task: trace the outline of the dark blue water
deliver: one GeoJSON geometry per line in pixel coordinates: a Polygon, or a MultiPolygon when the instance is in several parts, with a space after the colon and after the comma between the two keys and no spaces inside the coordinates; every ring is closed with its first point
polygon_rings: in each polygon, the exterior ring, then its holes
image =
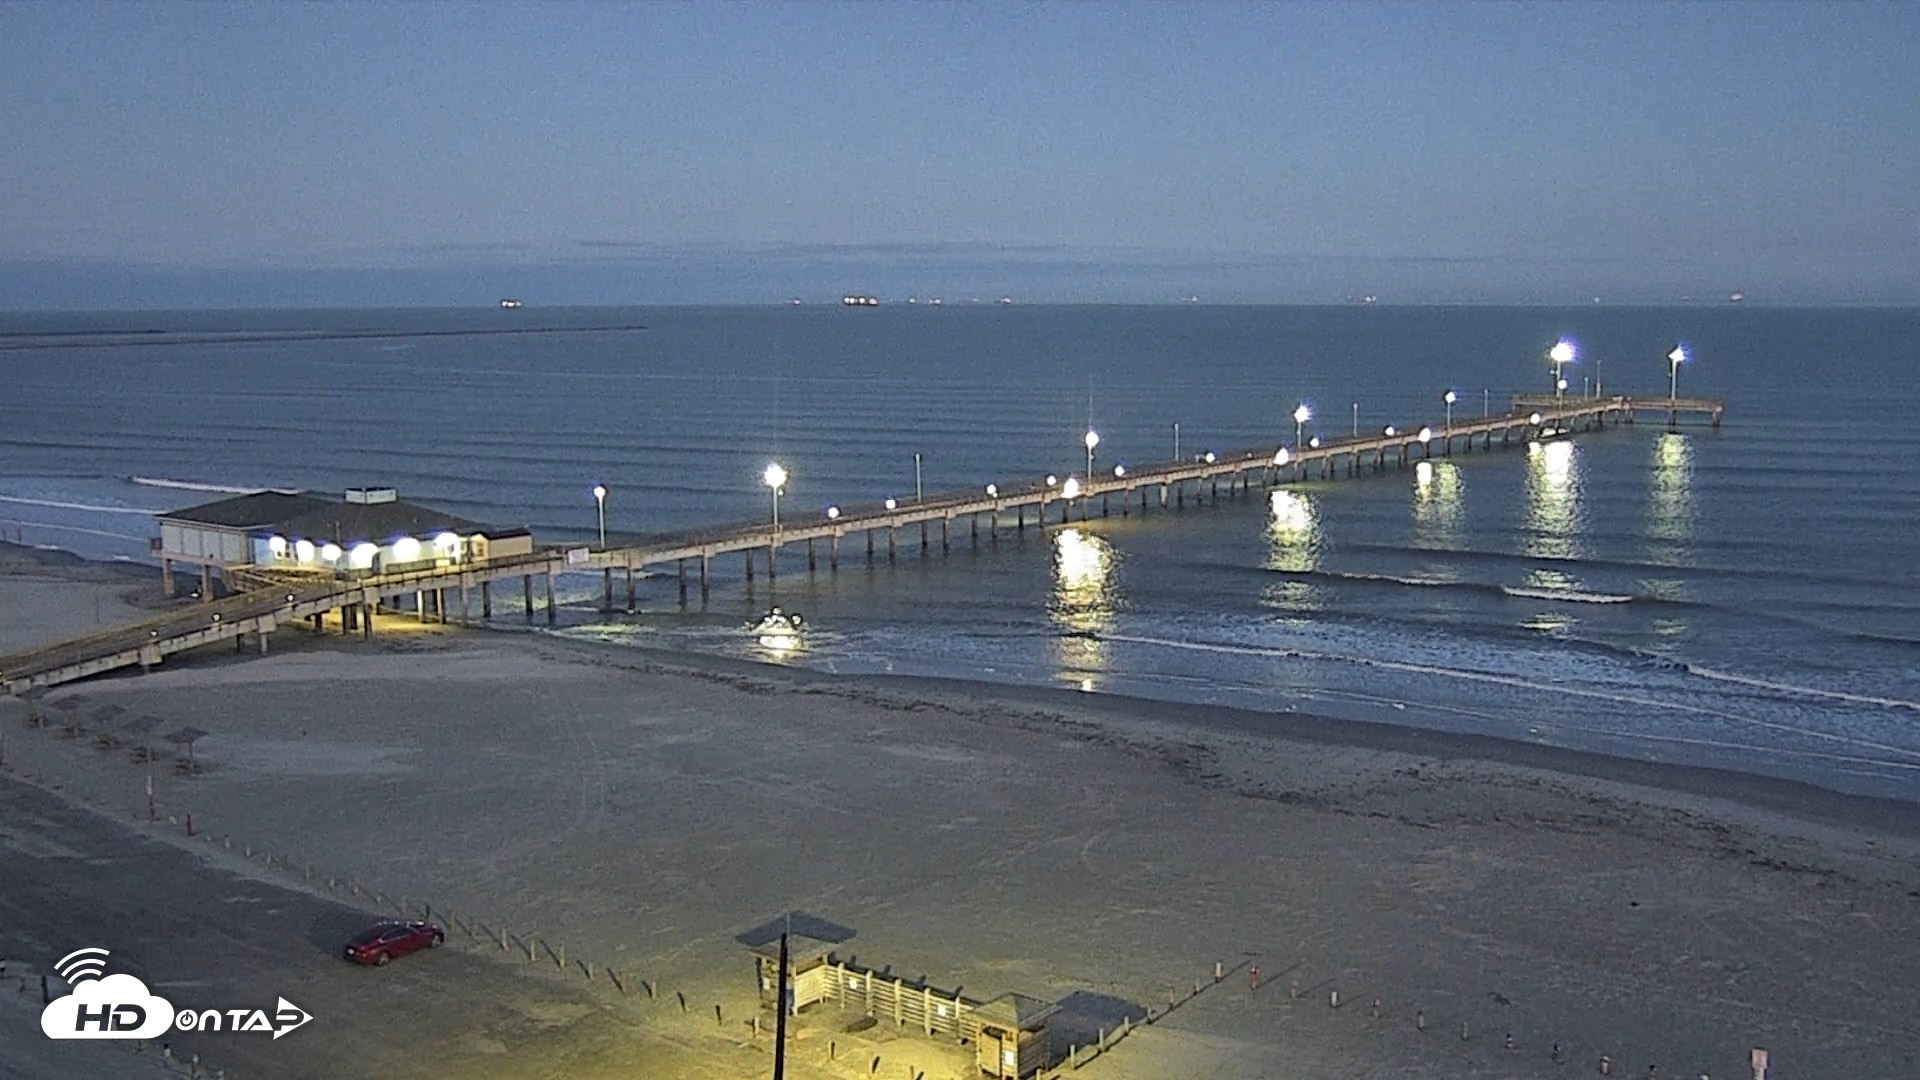
{"type": "Polygon", "coordinates": [[[1920,580],[1910,541],[1920,510],[1920,312],[1879,310],[944,307],[224,313],[4,317],[0,353],[0,529],[94,556],[143,557],[153,511],[213,498],[221,487],[396,485],[404,497],[562,540],[595,533],[594,482],[606,483],[609,530],[642,533],[771,513],[760,472],[775,459],[789,471],[783,520],[916,490],[939,490],[1084,470],[1088,421],[1100,432],[1096,469],[1171,456],[1224,448],[1292,442],[1295,405],[1310,403],[1309,434],[1385,426],[1443,425],[1448,388],[1461,418],[1550,386],[1545,350],[1563,335],[1580,343],[1570,390],[1665,397],[1670,348],[1688,346],[1679,392],[1727,399],[1727,426],[1667,432],[1659,422],[1363,479],[1293,485],[1249,499],[972,541],[963,526],[946,556],[903,531],[896,561],[868,566],[857,538],[836,573],[810,576],[792,551],[771,597],[764,575],[750,593],[731,559],[708,607],[681,613],[671,579],[642,582],[638,617],[594,615],[597,579],[569,582],[575,632],[660,647],[759,654],[738,623],[774,599],[807,612],[807,649],[778,659],[827,669],[960,675],[1415,724],[1813,780],[1839,789],[1917,798],[1920,782],[1920,580]],[[293,341],[207,341],[238,331],[583,328],[638,325],[646,330],[293,341]],[[124,347],[87,334],[147,330],[124,347]]]}

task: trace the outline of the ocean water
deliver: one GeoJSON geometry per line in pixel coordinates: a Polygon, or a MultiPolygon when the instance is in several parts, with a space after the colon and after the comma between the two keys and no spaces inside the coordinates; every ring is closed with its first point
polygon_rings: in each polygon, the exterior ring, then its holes
{"type": "Polygon", "coordinates": [[[1847,791],[1920,800],[1920,570],[1912,544],[1920,509],[1920,312],[1903,310],[947,306],[182,313],[0,316],[0,533],[101,558],[144,559],[154,513],[250,488],[381,485],[483,522],[532,526],[541,539],[586,540],[598,530],[592,485],[607,484],[607,529],[626,536],[771,515],[764,465],[787,468],[782,520],[816,517],[829,505],[899,497],[932,492],[1083,470],[1088,423],[1100,432],[1095,468],[1168,457],[1201,451],[1292,442],[1294,406],[1309,403],[1308,435],[1443,423],[1448,388],[1461,418],[1550,386],[1545,350],[1561,336],[1579,343],[1570,390],[1664,397],[1670,348],[1687,345],[1679,392],[1727,400],[1726,426],[1666,431],[1660,419],[1521,450],[1437,458],[1429,467],[1255,492],[1254,497],[974,539],[964,526],[922,552],[916,527],[869,565],[861,539],[846,541],[839,571],[807,573],[803,548],[788,550],[776,581],[744,582],[739,556],[717,561],[713,596],[682,610],[671,576],[642,580],[637,613],[600,614],[597,575],[564,582],[565,632],[651,648],[723,653],[841,672],[895,672],[1038,684],[1430,727],[1800,779],[1847,791]],[[811,628],[803,650],[773,653],[741,631],[742,621],[774,602],[805,612],[811,628]]]}

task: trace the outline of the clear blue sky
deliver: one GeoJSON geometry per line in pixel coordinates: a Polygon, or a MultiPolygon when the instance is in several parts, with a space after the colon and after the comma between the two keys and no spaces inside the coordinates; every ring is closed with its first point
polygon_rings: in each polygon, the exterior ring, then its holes
{"type": "Polygon", "coordinates": [[[285,303],[472,303],[515,292],[537,303],[824,300],[845,291],[1058,300],[1334,301],[1368,291],[1391,300],[1638,301],[1747,292],[1757,301],[1920,301],[1920,5],[1859,3],[843,4],[161,4],[57,2],[0,5],[0,307],[285,303]]]}

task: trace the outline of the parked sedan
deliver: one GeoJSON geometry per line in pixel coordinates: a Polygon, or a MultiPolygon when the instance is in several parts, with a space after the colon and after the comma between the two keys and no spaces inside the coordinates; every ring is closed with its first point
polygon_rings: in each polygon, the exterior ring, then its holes
{"type": "Polygon", "coordinates": [[[342,952],[346,960],[362,964],[385,965],[395,958],[426,948],[439,947],[445,940],[444,930],[439,926],[425,922],[382,921],[373,925],[350,940],[342,952]]]}

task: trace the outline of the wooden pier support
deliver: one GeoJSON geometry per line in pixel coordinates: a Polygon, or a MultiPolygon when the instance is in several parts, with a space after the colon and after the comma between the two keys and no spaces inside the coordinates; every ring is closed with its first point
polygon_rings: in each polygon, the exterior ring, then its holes
{"type": "Polygon", "coordinates": [[[491,588],[491,580],[482,580],[481,585],[482,607],[482,620],[491,620],[493,616],[491,588]]]}
{"type": "Polygon", "coordinates": [[[532,574],[523,575],[523,594],[525,619],[530,625],[533,621],[534,614],[532,579],[532,574]]]}

